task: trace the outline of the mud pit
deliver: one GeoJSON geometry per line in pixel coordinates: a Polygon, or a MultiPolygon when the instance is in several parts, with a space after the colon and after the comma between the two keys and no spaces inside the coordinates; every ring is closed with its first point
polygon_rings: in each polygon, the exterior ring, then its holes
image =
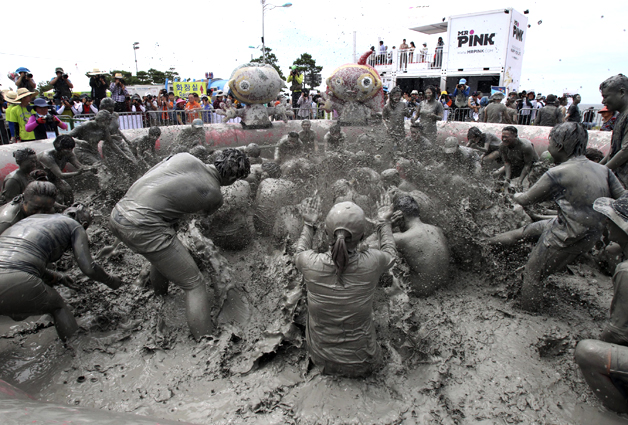
{"type": "MultiPolygon", "coordinates": [[[[195,343],[189,335],[182,291],[171,285],[168,297],[156,297],[141,276],[147,261],[123,246],[102,265],[119,276],[128,284],[115,292],[82,276],[69,256],[57,266],[85,285],[79,293],[59,287],[84,329],[69,349],[61,344],[47,315],[19,323],[0,316],[0,377],[42,400],[196,423],[313,423],[493,424],[498,423],[553,424],[628,423],[626,419],[602,408],[583,380],[572,357],[577,341],[598,336],[606,319],[612,293],[610,277],[600,272],[591,256],[547,280],[547,303],[539,316],[521,312],[517,302],[521,270],[531,246],[525,243],[506,251],[488,250],[481,239],[518,226],[521,218],[505,197],[478,181],[430,173],[422,167],[410,167],[407,178],[434,201],[433,222],[444,228],[452,250],[452,283],[424,300],[392,289],[390,276],[384,277],[374,305],[378,339],[383,348],[386,366],[366,380],[354,380],[322,376],[310,365],[304,344],[305,305],[303,285],[292,261],[293,241],[259,235],[241,251],[224,251],[200,235],[199,217],[192,217],[179,225],[179,235],[209,278],[216,303],[213,316],[218,325],[214,336],[195,343]]],[[[92,254],[114,241],[106,223],[114,202],[100,198],[92,206],[97,216],[89,231],[92,254]]],[[[401,260],[392,272],[403,288],[407,266],[401,260]]],[[[331,183],[321,180],[316,184],[323,193],[331,183]]],[[[80,193],[76,199],[83,199],[91,194],[80,193]]]]}

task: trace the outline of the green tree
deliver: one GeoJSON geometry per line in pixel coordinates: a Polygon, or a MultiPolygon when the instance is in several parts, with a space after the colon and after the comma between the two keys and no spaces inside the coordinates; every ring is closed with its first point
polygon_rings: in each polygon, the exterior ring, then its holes
{"type": "MultiPolygon", "coordinates": [[[[265,47],[266,57],[266,61],[264,62],[272,66],[273,66],[278,73],[280,77],[280,78],[285,80],[285,78],[279,66],[278,65],[278,60],[275,54],[271,53],[272,49],[267,47],[265,47]]],[[[260,63],[264,63],[263,57],[261,56],[259,58],[255,58],[249,62],[260,63]]]]}
{"type": "MultiPolygon", "coordinates": [[[[174,81],[175,78],[180,76],[179,75],[178,72],[175,71],[174,68],[170,68],[169,70],[164,72],[164,74],[165,78],[168,78],[170,82],[174,81]]],[[[165,84],[165,80],[163,81],[165,84]]]]}
{"type": "MultiPolygon", "coordinates": [[[[316,61],[309,53],[304,53],[292,63],[297,66],[297,70],[304,73],[304,75],[310,75],[309,81],[313,81],[313,75],[321,72],[323,68],[322,66],[317,66],[316,61]]],[[[313,87],[310,83],[310,88],[314,88],[313,87]]]]}
{"type": "Polygon", "coordinates": [[[136,78],[138,82],[137,84],[144,85],[149,85],[153,83],[153,81],[151,77],[148,72],[144,71],[138,71],[136,77],[136,78]]]}
{"type": "Polygon", "coordinates": [[[52,84],[51,86],[49,82],[45,80],[38,83],[36,89],[38,93],[38,95],[43,95],[44,93],[52,88],[52,84]]]}

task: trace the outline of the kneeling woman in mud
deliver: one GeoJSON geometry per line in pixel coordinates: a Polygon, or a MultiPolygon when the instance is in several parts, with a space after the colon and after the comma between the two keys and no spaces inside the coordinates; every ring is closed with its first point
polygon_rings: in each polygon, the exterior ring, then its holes
{"type": "Polygon", "coordinates": [[[321,368],[323,373],[355,378],[369,375],[380,365],[382,357],[373,322],[373,297],[380,276],[394,265],[396,251],[390,221],[393,211],[388,195],[384,195],[379,204],[377,231],[380,249],[357,250],[358,245],[363,238],[367,222],[363,209],[351,202],[342,202],[333,206],[326,219],[325,226],[331,242],[331,251],[321,254],[311,249],[320,207],[320,200],[309,198],[302,206],[304,226],[298,242],[295,257],[296,266],[303,274],[307,288],[308,306],[308,319],[306,335],[309,355],[315,365],[321,368]]]}

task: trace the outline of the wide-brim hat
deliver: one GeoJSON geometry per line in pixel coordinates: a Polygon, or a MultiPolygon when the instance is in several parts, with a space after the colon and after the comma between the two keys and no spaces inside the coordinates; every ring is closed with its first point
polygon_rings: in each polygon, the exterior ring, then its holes
{"type": "Polygon", "coordinates": [[[418,91],[416,90],[412,90],[411,95],[417,94],[418,96],[418,91]]]}
{"type": "MultiPolygon", "coordinates": [[[[102,71],[101,71],[97,68],[93,68],[93,70],[92,72],[88,72],[87,75],[105,75],[109,73],[102,71]]],[[[121,78],[123,77],[119,77],[117,78],[121,78]]]]}
{"type": "Polygon", "coordinates": [[[114,80],[115,78],[119,79],[123,79],[125,77],[120,73],[116,73],[114,76],[114,80]]]}
{"type": "Polygon", "coordinates": [[[628,235],[628,195],[625,195],[616,200],[604,197],[596,199],[593,205],[594,210],[604,215],[610,219],[628,235]]]}
{"type": "Polygon", "coordinates": [[[15,100],[17,101],[20,100],[25,97],[30,95],[34,95],[37,94],[37,91],[30,92],[28,89],[24,88],[19,88],[17,91],[15,100]]]}
{"type": "Polygon", "coordinates": [[[222,90],[218,90],[218,91],[214,93],[217,96],[224,96],[224,92],[222,90]]]}
{"type": "Polygon", "coordinates": [[[45,108],[49,106],[46,100],[42,98],[36,98],[33,103],[35,107],[43,107],[45,108]]]}
{"type": "Polygon", "coordinates": [[[15,91],[11,90],[4,90],[3,92],[3,96],[6,102],[12,104],[20,103],[15,100],[17,96],[17,94],[15,91]]]}
{"type": "Polygon", "coordinates": [[[187,102],[183,99],[180,99],[176,101],[176,104],[182,103],[186,103],[187,102]]]}
{"type": "Polygon", "coordinates": [[[24,67],[20,67],[14,72],[18,73],[25,72],[27,73],[30,72],[29,69],[28,69],[24,67]]]}

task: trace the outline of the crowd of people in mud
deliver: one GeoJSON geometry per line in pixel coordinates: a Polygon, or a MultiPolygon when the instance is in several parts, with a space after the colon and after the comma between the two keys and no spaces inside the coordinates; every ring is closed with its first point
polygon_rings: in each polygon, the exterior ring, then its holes
{"type": "MultiPolygon", "coordinates": [[[[605,107],[618,114],[608,154],[587,148],[588,132],[583,125],[573,122],[558,123],[550,132],[548,151],[538,155],[532,143],[519,135],[516,126],[504,126],[499,136],[470,127],[464,147],[454,136],[437,145],[437,121],[443,118],[436,88],[429,88],[407,136],[403,120],[411,115],[399,88],[393,89],[382,114],[383,124],[349,137],[338,122],[320,139],[308,120],[301,121],[301,132],[289,132],[278,141],[272,159],[257,144],[235,149],[211,150],[200,118],[182,130],[167,148],[155,149],[161,130],[153,126],[145,136],[131,141],[120,131],[114,101],[104,98],[94,119],[55,139],[52,148],[38,154],[28,147],[13,151],[18,168],[4,179],[1,196],[4,205],[0,211],[0,314],[20,320],[33,315],[51,313],[59,338],[69,343],[78,330],[77,320],[54,286],[76,287],[72,279],[50,267],[70,248],[82,273],[114,290],[124,286],[121,279],[106,272],[91,256],[86,230],[92,221],[88,198],[75,203],[73,188],[65,181],[72,178],[95,179],[114,204],[107,222],[117,244],[121,243],[150,262],[150,282],[157,295],[167,295],[169,282],[184,290],[187,320],[192,336],[198,340],[213,333],[212,300],[207,291],[209,285],[189,251],[177,236],[178,222],[197,213],[210,220],[210,234],[220,248],[240,250],[254,237],[275,237],[293,241],[295,266],[302,274],[307,296],[306,340],[309,358],[323,373],[357,378],[366,376],[381,367],[383,359],[373,320],[373,299],[380,280],[398,261],[407,264],[407,289],[416,296],[427,297],[448,283],[452,257],[449,237],[440,226],[430,198],[419,189],[421,184],[458,186],[458,195],[475,190],[471,183],[493,180],[501,196],[510,200],[527,220],[525,226],[486,238],[486,244],[500,250],[524,240],[537,241],[527,260],[519,299],[522,310],[543,311],[543,278],[560,270],[603,240],[607,250],[628,254],[628,78],[621,73],[602,82],[600,89],[605,107]],[[553,201],[553,207],[534,214],[525,207],[553,201]],[[247,223],[252,216],[254,231],[247,223]],[[75,171],[64,171],[69,163],[75,171]]],[[[619,412],[628,412],[628,287],[628,261],[618,265],[613,280],[615,291],[609,324],[598,340],[580,341],[575,357],[587,382],[605,405],[619,412]]],[[[404,290],[394,278],[392,290],[404,290]]]]}

